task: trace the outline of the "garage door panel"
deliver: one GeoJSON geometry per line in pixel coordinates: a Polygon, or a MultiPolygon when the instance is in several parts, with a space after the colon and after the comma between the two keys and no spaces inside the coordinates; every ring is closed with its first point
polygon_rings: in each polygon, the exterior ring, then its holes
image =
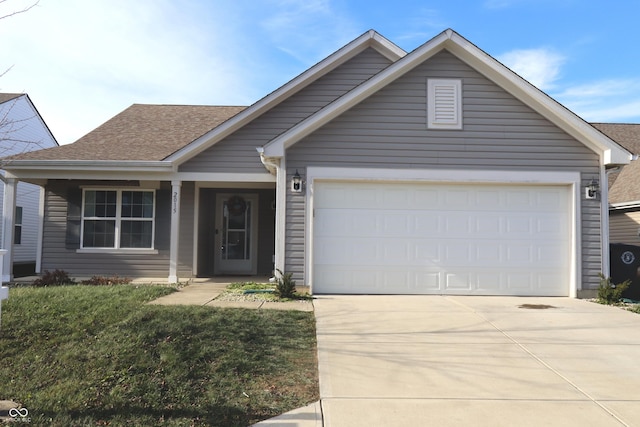
{"type": "Polygon", "coordinates": [[[317,182],[314,189],[313,248],[313,279],[314,293],[435,293],[509,295],[568,295],[571,237],[570,193],[568,186],[445,184],[392,184],[364,182],[317,182]]]}

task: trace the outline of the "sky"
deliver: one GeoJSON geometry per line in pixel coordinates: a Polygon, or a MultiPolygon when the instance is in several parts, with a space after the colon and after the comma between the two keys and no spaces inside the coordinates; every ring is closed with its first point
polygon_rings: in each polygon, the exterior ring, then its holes
{"type": "Polygon", "coordinates": [[[251,105],[355,38],[372,28],[408,53],[450,27],[589,122],[640,123],[640,1],[633,0],[423,0],[109,0],[0,0],[0,81],[0,92],[27,93],[60,144],[72,143],[132,104],[251,105]],[[27,12],[10,15],[37,3],[27,12]]]}

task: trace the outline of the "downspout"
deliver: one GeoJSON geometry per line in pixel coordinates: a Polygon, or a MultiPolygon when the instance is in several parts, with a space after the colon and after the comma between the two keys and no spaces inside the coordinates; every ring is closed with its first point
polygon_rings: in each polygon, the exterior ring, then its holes
{"type": "Polygon", "coordinates": [[[609,214],[608,191],[609,173],[614,170],[607,170],[605,165],[601,165],[600,179],[601,187],[600,191],[601,217],[602,243],[602,274],[606,277],[610,277],[610,241],[609,237],[610,233],[609,228],[609,214]]]}
{"type": "Polygon", "coordinates": [[[260,155],[261,161],[265,167],[271,174],[276,176],[276,210],[275,233],[274,262],[274,276],[277,277],[278,270],[285,272],[285,249],[286,207],[286,167],[284,158],[272,157],[264,156],[264,147],[257,147],[256,149],[260,155]]]}

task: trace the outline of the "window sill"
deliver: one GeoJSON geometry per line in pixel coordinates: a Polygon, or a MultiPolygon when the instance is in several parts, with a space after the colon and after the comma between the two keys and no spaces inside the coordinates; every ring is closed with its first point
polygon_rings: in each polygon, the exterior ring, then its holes
{"type": "Polygon", "coordinates": [[[149,255],[153,255],[158,254],[158,250],[154,249],[147,249],[125,248],[118,249],[110,248],[84,248],[80,249],[76,249],[76,253],[83,254],[83,253],[90,254],[122,254],[149,255]]]}

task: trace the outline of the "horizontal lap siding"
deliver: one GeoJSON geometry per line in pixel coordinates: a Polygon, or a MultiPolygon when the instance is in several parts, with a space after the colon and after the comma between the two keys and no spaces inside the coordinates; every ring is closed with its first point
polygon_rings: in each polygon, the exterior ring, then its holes
{"type": "MultiPolygon", "coordinates": [[[[159,249],[157,254],[118,254],[100,253],[96,254],[78,253],[73,249],[66,249],[67,205],[66,197],[69,186],[78,187],[79,182],[52,181],[46,188],[45,199],[45,216],[43,242],[42,271],[60,269],[66,271],[73,277],[89,277],[95,275],[110,276],[116,274],[120,276],[134,278],[167,278],[169,273],[169,256],[168,243],[166,249],[159,249]]],[[[193,251],[192,237],[193,233],[193,183],[183,183],[182,192],[182,205],[180,234],[179,277],[191,277],[192,264],[191,255],[193,251]]],[[[156,245],[159,240],[168,241],[169,227],[157,226],[161,224],[169,224],[170,212],[156,212],[156,245]],[[164,216],[165,220],[160,220],[159,216],[164,216]]],[[[163,183],[162,188],[156,194],[169,194],[170,183],[163,183]]],[[[163,205],[169,206],[170,202],[163,205]]]]}
{"type": "Polygon", "coordinates": [[[39,214],[40,194],[40,187],[35,185],[24,182],[19,182],[17,188],[16,206],[23,207],[21,243],[13,246],[13,263],[30,262],[36,262],[37,245],[39,233],[40,218],[39,214]]]}
{"type": "Polygon", "coordinates": [[[255,147],[263,146],[275,137],[320,109],[389,65],[389,60],[370,48],[357,55],[262,115],[249,124],[179,167],[181,172],[229,172],[264,173],[265,171],[255,147]]]}
{"type": "MultiPolygon", "coordinates": [[[[287,153],[288,174],[293,174],[296,169],[302,174],[307,166],[425,169],[577,171],[582,174],[583,186],[599,174],[599,163],[597,155],[502,89],[448,52],[443,51],[324,126],[290,148],[287,153]],[[444,78],[463,79],[463,130],[432,130],[426,128],[426,86],[428,78],[444,78]]],[[[600,206],[598,201],[582,200],[581,213],[582,225],[583,287],[588,288],[598,287],[597,273],[601,268],[600,239],[600,206]]],[[[302,280],[304,261],[304,210],[304,196],[288,194],[285,268],[298,273],[297,279],[302,280]]]]}
{"type": "Polygon", "coordinates": [[[610,212],[610,243],[622,243],[632,245],[640,246],[640,239],[639,235],[640,225],[640,211],[634,211],[630,212],[610,212]]]}

